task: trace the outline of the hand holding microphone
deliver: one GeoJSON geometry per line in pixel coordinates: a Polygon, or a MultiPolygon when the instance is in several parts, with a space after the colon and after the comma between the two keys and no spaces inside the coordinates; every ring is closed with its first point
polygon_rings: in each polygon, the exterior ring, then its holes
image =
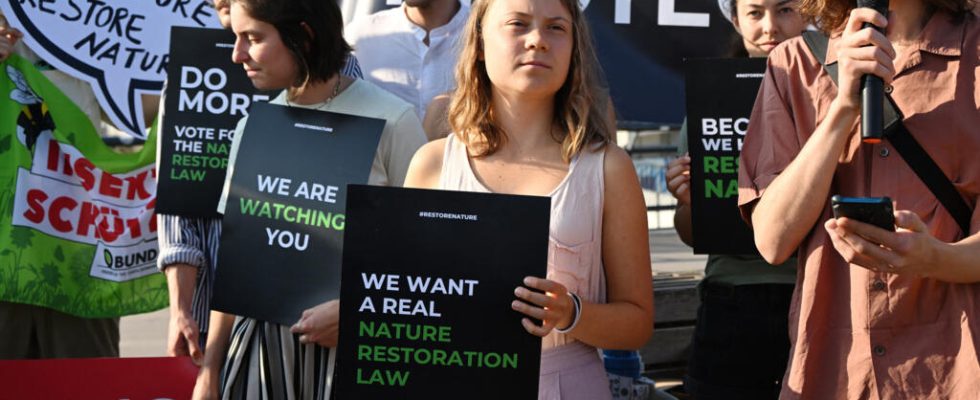
{"type": "MultiPolygon", "coordinates": [[[[879,143],[883,135],[883,117],[884,83],[880,77],[866,74],[862,77],[861,88],[861,113],[862,123],[861,127],[862,141],[866,143],[879,143]]],[[[871,8],[883,15],[887,15],[888,7],[888,0],[857,0],[857,8],[871,8]]],[[[870,23],[864,22],[861,29],[871,28],[883,33],[883,30],[870,23]]]]}
{"type": "Polygon", "coordinates": [[[854,110],[855,114],[860,107],[862,118],[862,137],[865,142],[875,143],[880,140],[883,128],[883,116],[884,84],[890,83],[895,73],[893,61],[896,53],[892,45],[883,32],[888,23],[885,14],[887,10],[887,0],[858,0],[859,7],[852,10],[841,37],[837,44],[839,87],[836,101],[844,108],[854,110]],[[874,2],[874,6],[882,8],[882,12],[861,5],[874,2]],[[869,26],[873,29],[863,29],[869,26]]]}

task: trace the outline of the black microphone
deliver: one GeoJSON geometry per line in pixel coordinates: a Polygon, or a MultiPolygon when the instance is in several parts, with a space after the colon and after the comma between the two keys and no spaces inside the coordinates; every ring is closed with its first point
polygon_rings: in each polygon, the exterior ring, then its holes
{"type": "MultiPolygon", "coordinates": [[[[861,117],[862,121],[861,134],[863,142],[872,144],[879,143],[883,135],[884,124],[883,120],[884,84],[881,78],[872,74],[865,74],[861,80],[861,117]]],[[[886,16],[888,11],[888,0],[857,0],[857,7],[871,8],[886,16]]],[[[881,29],[870,23],[864,23],[862,28],[870,28],[881,31],[881,29]]]]}

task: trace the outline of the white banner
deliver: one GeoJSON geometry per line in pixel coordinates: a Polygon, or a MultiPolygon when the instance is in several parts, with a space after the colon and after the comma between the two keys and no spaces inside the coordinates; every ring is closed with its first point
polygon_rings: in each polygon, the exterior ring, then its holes
{"type": "Polygon", "coordinates": [[[171,26],[220,27],[210,0],[163,0],[141,1],[105,0],[0,0],[0,7],[11,25],[23,31],[27,45],[43,59],[57,69],[90,83],[103,109],[117,127],[141,138],[146,137],[140,93],[158,94],[166,76],[171,26]]]}

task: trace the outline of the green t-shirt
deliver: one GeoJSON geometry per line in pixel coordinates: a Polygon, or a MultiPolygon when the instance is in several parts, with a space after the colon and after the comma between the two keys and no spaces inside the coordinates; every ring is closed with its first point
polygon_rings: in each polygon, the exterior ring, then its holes
{"type": "Polygon", "coordinates": [[[768,263],[759,255],[709,255],[705,268],[705,280],[714,283],[728,284],[733,286],[757,284],[795,284],[798,264],[796,257],[792,257],[783,263],[775,266],[768,263]]]}

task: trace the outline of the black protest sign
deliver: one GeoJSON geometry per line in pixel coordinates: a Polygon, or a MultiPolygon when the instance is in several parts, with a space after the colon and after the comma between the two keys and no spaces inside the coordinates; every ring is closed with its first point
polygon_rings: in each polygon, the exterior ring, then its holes
{"type": "Polygon", "coordinates": [[[246,115],[252,102],[268,100],[269,96],[256,91],[241,66],[231,62],[231,55],[235,40],[234,34],[228,30],[174,27],[171,32],[171,59],[168,66],[168,82],[165,95],[164,116],[159,137],[159,165],[157,213],[193,217],[217,217],[216,207],[224,182],[228,155],[237,122],[246,115]]]}
{"type": "Polygon", "coordinates": [[[340,282],[340,266],[345,224],[346,185],[350,183],[366,183],[385,121],[349,115],[261,103],[252,106],[232,171],[231,185],[224,216],[213,299],[213,309],[283,324],[295,324],[304,309],[338,297],[340,282]]]}
{"type": "Polygon", "coordinates": [[[766,66],[765,58],[742,58],[738,59],[695,59],[685,61],[688,72],[686,78],[689,152],[691,157],[691,187],[694,252],[700,254],[757,254],[751,231],[741,218],[737,206],[739,156],[755,100],[766,66]]]}
{"type": "Polygon", "coordinates": [[[364,399],[464,397],[468,399],[537,399],[541,339],[526,332],[520,323],[522,315],[511,309],[515,289],[525,277],[546,275],[550,198],[461,192],[353,186],[348,189],[348,225],[346,230],[341,297],[340,334],[333,394],[339,398],[364,399]]]}

